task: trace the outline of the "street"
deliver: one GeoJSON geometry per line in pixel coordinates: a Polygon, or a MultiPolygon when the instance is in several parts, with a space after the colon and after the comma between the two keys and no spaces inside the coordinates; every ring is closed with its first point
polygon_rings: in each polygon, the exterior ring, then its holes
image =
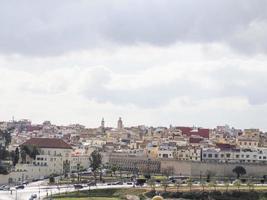
{"type": "MultiPolygon", "coordinates": [[[[54,194],[62,193],[67,192],[71,192],[76,190],[78,189],[74,189],[73,185],[67,185],[55,186],[57,185],[52,186],[48,186],[42,185],[46,182],[44,181],[37,181],[39,182],[34,182],[27,185],[24,189],[20,189],[16,190],[15,188],[12,188],[12,193],[11,195],[11,191],[0,191],[0,200],[29,200],[32,194],[36,194],[37,196],[36,200],[37,199],[41,199],[47,196],[50,196],[54,194]]],[[[115,188],[130,188],[133,186],[129,185],[111,185],[99,184],[96,186],[91,186],[90,185],[90,190],[96,189],[115,188]]],[[[79,190],[88,190],[89,188],[89,187],[84,185],[84,188],[79,190]]]]}

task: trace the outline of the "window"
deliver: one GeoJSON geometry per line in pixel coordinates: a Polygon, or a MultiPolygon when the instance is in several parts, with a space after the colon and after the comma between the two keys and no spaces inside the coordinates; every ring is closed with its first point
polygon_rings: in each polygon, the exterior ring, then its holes
{"type": "Polygon", "coordinates": [[[212,154],[208,154],[208,157],[211,158],[212,158],[212,154]]]}
{"type": "Polygon", "coordinates": [[[246,158],[249,158],[251,156],[247,155],[246,154],[246,158]]]}
{"type": "Polygon", "coordinates": [[[221,158],[224,158],[224,154],[221,154],[221,158]]]}
{"type": "Polygon", "coordinates": [[[230,158],[230,154],[229,153],[225,155],[227,156],[225,157],[230,158]]]}
{"type": "Polygon", "coordinates": [[[206,154],[203,154],[203,157],[206,157],[206,154]]]}
{"type": "Polygon", "coordinates": [[[238,155],[240,154],[236,155],[236,159],[237,158],[241,157],[238,155]]]}
{"type": "Polygon", "coordinates": [[[214,158],[218,158],[218,154],[213,155],[216,157],[214,158]]]}

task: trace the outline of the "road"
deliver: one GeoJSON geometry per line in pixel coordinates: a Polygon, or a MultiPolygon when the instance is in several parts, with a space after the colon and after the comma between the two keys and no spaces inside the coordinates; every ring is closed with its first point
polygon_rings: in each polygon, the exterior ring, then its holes
{"type": "MultiPolygon", "coordinates": [[[[37,196],[37,200],[55,194],[75,191],[73,185],[50,186],[44,186],[44,181],[40,181],[38,182],[31,183],[28,185],[24,187],[26,188],[17,190],[14,188],[12,188],[12,193],[11,195],[11,191],[0,191],[0,200],[29,200],[32,194],[36,194],[37,196]]],[[[130,188],[133,186],[129,185],[111,185],[99,184],[96,186],[90,186],[90,190],[96,189],[115,188],[130,188]]],[[[80,190],[89,190],[88,186],[80,190]]]]}

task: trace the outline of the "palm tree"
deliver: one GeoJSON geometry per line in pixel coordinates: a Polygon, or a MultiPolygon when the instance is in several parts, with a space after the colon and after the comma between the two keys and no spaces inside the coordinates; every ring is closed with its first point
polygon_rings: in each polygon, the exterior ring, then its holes
{"type": "Polygon", "coordinates": [[[155,180],[154,179],[150,179],[148,182],[148,184],[151,188],[151,191],[155,191],[155,185],[156,187],[155,180]]]}
{"type": "Polygon", "coordinates": [[[250,191],[253,191],[254,189],[254,184],[250,179],[247,183],[247,185],[250,191]]]}
{"type": "Polygon", "coordinates": [[[239,192],[240,192],[240,188],[241,184],[240,180],[236,180],[234,183],[234,186],[237,187],[239,192]]]}
{"type": "Polygon", "coordinates": [[[201,182],[202,190],[204,193],[205,189],[206,183],[203,179],[201,182]]]}
{"type": "Polygon", "coordinates": [[[211,188],[214,187],[214,188],[216,192],[216,183],[213,181],[212,181],[207,185],[211,188]]]}
{"type": "Polygon", "coordinates": [[[226,192],[228,192],[229,186],[230,185],[228,180],[226,180],[225,182],[224,180],[224,185],[226,189],[226,192]]]}
{"type": "Polygon", "coordinates": [[[161,185],[163,186],[164,190],[165,193],[167,190],[168,185],[169,187],[167,180],[166,179],[162,181],[161,185]]]}
{"type": "Polygon", "coordinates": [[[192,186],[193,184],[192,183],[192,179],[190,177],[187,181],[187,185],[189,188],[191,193],[192,186]]]}
{"type": "Polygon", "coordinates": [[[181,188],[181,181],[179,180],[178,179],[175,185],[176,185],[176,191],[178,194],[179,190],[180,186],[181,188]]]}

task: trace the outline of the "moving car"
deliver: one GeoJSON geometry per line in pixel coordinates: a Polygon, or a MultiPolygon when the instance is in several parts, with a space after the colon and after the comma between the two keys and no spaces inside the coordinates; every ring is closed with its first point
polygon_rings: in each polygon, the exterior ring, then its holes
{"type": "Polygon", "coordinates": [[[16,186],[16,189],[24,189],[26,187],[23,185],[18,185],[20,186],[16,186]]]}

